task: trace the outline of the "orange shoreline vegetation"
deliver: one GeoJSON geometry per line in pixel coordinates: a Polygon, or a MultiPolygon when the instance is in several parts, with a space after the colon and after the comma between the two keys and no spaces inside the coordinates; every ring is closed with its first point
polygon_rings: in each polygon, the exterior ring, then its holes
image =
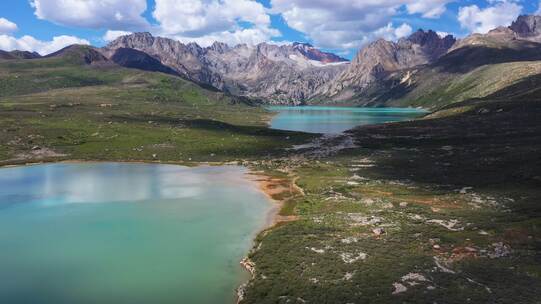
{"type": "MultiPolygon", "coordinates": [[[[266,224],[260,233],[264,234],[274,227],[282,223],[296,221],[298,217],[285,210],[287,203],[299,196],[304,196],[304,191],[296,183],[297,177],[287,177],[283,178],[273,177],[266,175],[262,172],[258,172],[250,171],[247,175],[249,180],[254,181],[262,192],[265,194],[274,205],[270,213],[266,224]]],[[[255,263],[247,256],[240,261],[241,266],[245,268],[250,274],[252,279],[254,278],[256,269],[255,263]]],[[[237,303],[240,303],[244,297],[244,291],[249,281],[247,281],[237,288],[237,303]]],[[[251,251],[252,252],[258,249],[259,244],[255,243],[251,251]]]]}
{"type": "Polygon", "coordinates": [[[249,179],[257,183],[259,188],[270,200],[276,204],[271,213],[271,217],[265,230],[271,228],[280,223],[294,221],[298,219],[298,216],[289,214],[283,210],[286,204],[297,196],[304,196],[304,193],[302,189],[296,185],[296,178],[281,178],[268,176],[257,172],[251,172],[253,173],[248,173],[249,179]]]}

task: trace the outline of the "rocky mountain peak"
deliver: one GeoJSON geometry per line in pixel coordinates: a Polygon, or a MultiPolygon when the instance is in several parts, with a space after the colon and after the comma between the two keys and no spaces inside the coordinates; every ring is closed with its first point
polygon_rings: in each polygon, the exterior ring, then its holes
{"type": "Polygon", "coordinates": [[[346,99],[370,89],[370,87],[394,72],[434,62],[448,51],[457,40],[452,36],[440,37],[436,32],[430,31],[419,30],[406,38],[402,38],[396,42],[379,39],[362,48],[356,56],[349,68],[342,72],[333,82],[319,90],[318,93],[326,98],[341,99],[346,99]]]}
{"type": "Polygon", "coordinates": [[[311,43],[301,42],[294,42],[291,44],[295,47],[308,48],[313,48],[313,45],[309,44],[311,43]]]}
{"type": "Polygon", "coordinates": [[[231,47],[221,42],[216,42],[208,47],[204,48],[195,43],[182,43],[176,40],[159,37],[154,37],[149,33],[137,33],[117,38],[100,51],[109,58],[114,58],[117,63],[126,66],[135,66],[141,69],[164,71],[181,75],[191,80],[223,90],[238,95],[268,99],[274,102],[301,102],[314,92],[316,88],[329,81],[348,66],[346,65],[327,65],[326,63],[342,62],[347,60],[333,54],[321,51],[308,44],[301,43],[286,45],[280,45],[269,43],[261,43],[255,46],[241,45],[231,47]]]}
{"type": "Polygon", "coordinates": [[[444,37],[440,37],[440,35],[435,32],[431,30],[425,31],[423,29],[419,29],[419,30],[409,36],[407,40],[413,43],[421,46],[438,47],[443,47],[448,48],[452,46],[456,41],[456,40],[452,35],[448,35],[444,37]]]}
{"type": "Polygon", "coordinates": [[[230,47],[225,43],[216,41],[209,47],[207,48],[209,49],[219,53],[222,54],[230,50],[230,47]]]}
{"type": "Polygon", "coordinates": [[[513,22],[509,28],[522,37],[534,37],[541,36],[541,16],[533,15],[522,15],[517,18],[517,20],[513,22]]]}
{"type": "Polygon", "coordinates": [[[348,60],[332,53],[322,51],[316,48],[312,45],[308,43],[294,42],[291,46],[293,49],[308,59],[321,62],[325,64],[331,63],[335,63],[348,62],[348,60]]]}

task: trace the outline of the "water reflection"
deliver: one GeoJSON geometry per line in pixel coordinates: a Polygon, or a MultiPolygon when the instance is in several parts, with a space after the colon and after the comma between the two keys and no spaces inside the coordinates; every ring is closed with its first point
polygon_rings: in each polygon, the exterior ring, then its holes
{"type": "MultiPolygon", "coordinates": [[[[131,202],[140,202],[152,200],[164,200],[199,197],[212,181],[224,181],[234,183],[236,178],[231,178],[231,174],[226,170],[209,167],[189,168],[164,165],[159,166],[142,164],[138,165],[105,163],[94,164],[79,164],[75,166],[70,164],[58,164],[35,167],[13,168],[4,169],[4,174],[0,175],[0,181],[3,185],[0,189],[0,196],[4,200],[0,203],[4,206],[16,203],[38,203],[45,206],[79,203],[131,202]]],[[[233,176],[243,176],[237,174],[233,176]]]]}
{"type": "Polygon", "coordinates": [[[235,303],[235,289],[246,277],[238,262],[249,250],[256,232],[262,228],[271,205],[255,184],[245,178],[246,169],[235,166],[205,167],[192,168],[168,165],[103,163],[55,164],[0,169],[0,297],[0,303],[40,303],[47,304],[70,303],[172,303],[235,303]]]}

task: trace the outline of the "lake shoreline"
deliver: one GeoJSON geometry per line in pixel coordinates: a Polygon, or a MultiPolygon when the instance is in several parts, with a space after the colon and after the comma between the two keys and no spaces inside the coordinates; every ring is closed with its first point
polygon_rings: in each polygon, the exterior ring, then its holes
{"type": "Polygon", "coordinates": [[[243,300],[244,295],[244,291],[250,281],[255,278],[256,264],[249,258],[253,252],[258,250],[259,244],[257,240],[258,236],[267,233],[279,224],[298,220],[298,216],[294,215],[282,215],[281,212],[288,201],[294,198],[298,195],[304,196],[304,191],[296,183],[297,177],[292,177],[280,178],[274,177],[261,171],[256,172],[252,171],[247,173],[248,179],[256,183],[259,189],[267,198],[274,207],[269,211],[265,225],[257,232],[252,244],[251,249],[245,257],[240,261],[240,265],[250,274],[251,278],[242,284],[237,289],[237,304],[243,300]]]}
{"type": "Polygon", "coordinates": [[[257,171],[249,166],[237,161],[229,162],[200,162],[196,163],[174,162],[151,161],[137,160],[122,161],[104,160],[74,160],[61,160],[57,161],[51,160],[46,160],[38,162],[30,162],[0,165],[0,169],[7,168],[25,167],[52,164],[98,164],[109,163],[161,165],[172,165],[188,167],[236,166],[243,167],[248,171],[243,175],[246,180],[253,183],[257,188],[266,198],[271,207],[265,216],[264,224],[254,232],[251,240],[250,249],[239,262],[243,270],[247,272],[250,276],[249,280],[243,283],[234,290],[237,304],[242,299],[239,293],[243,288],[253,277],[255,273],[255,265],[249,258],[250,253],[254,250],[256,250],[258,245],[257,238],[260,234],[265,233],[281,223],[296,220],[297,216],[284,216],[279,214],[286,203],[293,196],[278,197],[286,192],[303,194],[302,189],[295,184],[295,179],[291,180],[287,178],[275,178],[270,175],[262,171],[257,171]],[[289,183],[289,187],[285,188],[283,183],[289,183]]]}

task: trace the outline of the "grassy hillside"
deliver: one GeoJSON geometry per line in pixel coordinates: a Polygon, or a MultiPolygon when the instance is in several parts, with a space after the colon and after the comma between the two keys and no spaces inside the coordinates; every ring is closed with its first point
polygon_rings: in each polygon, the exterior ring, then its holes
{"type": "Polygon", "coordinates": [[[284,223],[258,238],[260,243],[250,256],[256,267],[254,278],[248,286],[243,303],[538,303],[541,292],[541,161],[541,102],[534,100],[484,100],[470,102],[454,115],[436,115],[424,120],[359,127],[344,136],[354,139],[357,147],[345,150],[336,155],[298,161],[299,157],[287,161],[260,164],[262,168],[290,173],[304,191],[289,202],[298,221],[284,223]]]}
{"type": "Polygon", "coordinates": [[[434,110],[455,103],[472,99],[498,96],[502,97],[519,97],[515,93],[526,93],[531,95],[536,85],[537,78],[541,77],[541,44],[527,41],[514,39],[506,35],[494,34],[486,35],[473,35],[462,40],[449,52],[430,65],[420,66],[409,69],[393,72],[372,83],[358,92],[355,92],[344,101],[353,104],[373,106],[423,107],[434,110]]]}
{"type": "MultiPolygon", "coordinates": [[[[448,73],[438,69],[430,69],[414,72],[411,76],[412,82],[409,86],[395,89],[406,90],[405,94],[390,102],[391,105],[414,106],[421,106],[429,108],[436,108],[454,103],[463,101],[474,98],[483,98],[497,94],[502,95],[502,91],[527,79],[541,75],[541,61],[522,61],[520,62],[514,62],[484,65],[476,68],[466,73],[448,73]]],[[[532,89],[536,86],[530,86],[532,89]]]]}
{"type": "MultiPolygon", "coordinates": [[[[0,60],[0,141],[4,143],[0,148],[0,159],[3,164],[43,160],[77,159],[98,160],[152,160],[188,162],[193,161],[222,161],[283,153],[283,149],[295,143],[293,133],[268,130],[265,125],[270,116],[265,110],[248,105],[242,100],[203,88],[193,83],[180,78],[163,74],[122,68],[108,62],[87,62],[85,49],[78,49],[76,53],[70,52],[57,57],[28,60],[0,60]]],[[[310,136],[297,135],[297,142],[310,136]]]]}

